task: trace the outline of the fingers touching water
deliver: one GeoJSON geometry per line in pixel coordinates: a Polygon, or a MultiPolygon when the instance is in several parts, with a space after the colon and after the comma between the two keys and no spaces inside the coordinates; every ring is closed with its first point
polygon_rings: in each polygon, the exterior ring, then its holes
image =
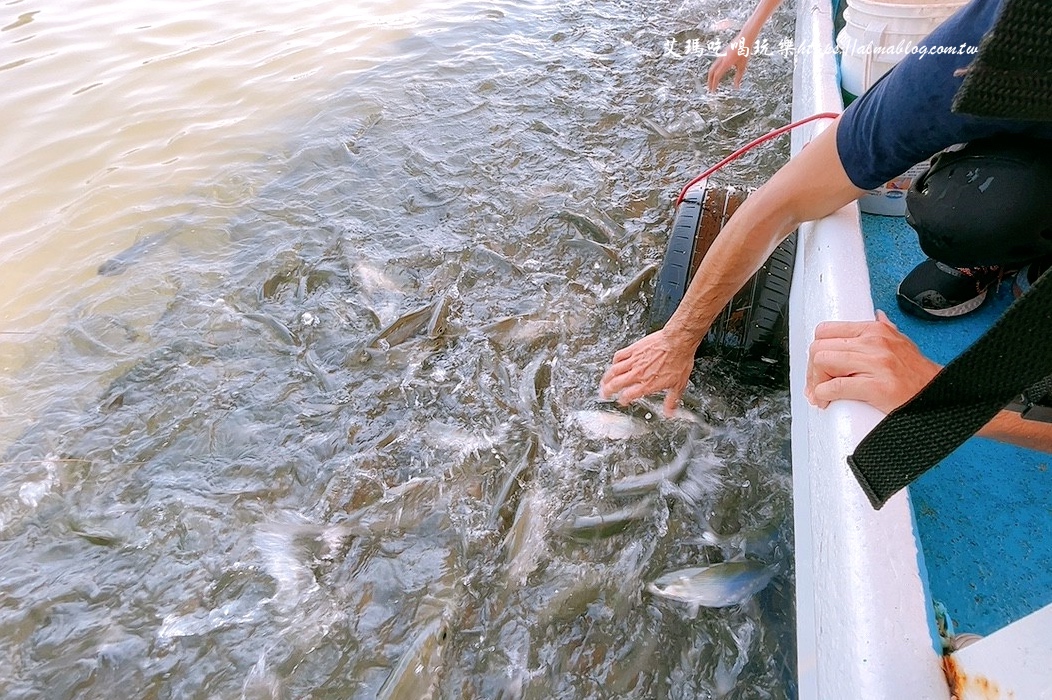
{"type": "Polygon", "coordinates": [[[648,395],[665,392],[664,409],[669,416],[676,408],[685,389],[693,366],[694,354],[691,349],[685,349],[671,342],[663,331],[657,331],[620,350],[614,355],[612,364],[600,381],[600,395],[604,398],[616,397],[620,404],[624,405],[648,395]]]}
{"type": "Polygon", "coordinates": [[[734,71],[733,85],[736,89],[740,87],[749,58],[747,54],[738,52],[736,49],[738,38],[726,48],[723,53],[713,63],[708,73],[707,80],[707,86],[710,92],[716,91],[723,77],[731,71],[734,71]]]}

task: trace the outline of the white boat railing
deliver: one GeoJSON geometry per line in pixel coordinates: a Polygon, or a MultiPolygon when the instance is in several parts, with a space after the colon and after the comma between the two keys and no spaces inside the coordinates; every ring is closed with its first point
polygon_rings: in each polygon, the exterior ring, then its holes
{"type": "MultiPolygon", "coordinates": [[[[879,699],[946,700],[950,697],[940,659],[911,509],[907,493],[900,493],[878,512],[872,508],[846,464],[846,457],[881,416],[874,408],[855,402],[839,401],[822,411],[809,405],[803,395],[807,353],[815,326],[823,320],[870,320],[874,318],[857,205],[849,205],[828,218],[801,226],[790,303],[790,336],[799,690],[801,700],[879,699]]],[[[829,0],[798,0],[793,105],[793,120],[824,111],[841,111],[841,102],[832,50],[832,21],[829,0]]],[[[793,132],[793,155],[830,122],[818,121],[793,132]]]]}
{"type": "Polygon", "coordinates": [[[949,664],[957,693],[961,700],[996,698],[1039,700],[1052,700],[1052,633],[1052,604],[1036,611],[953,654],[949,664]]]}

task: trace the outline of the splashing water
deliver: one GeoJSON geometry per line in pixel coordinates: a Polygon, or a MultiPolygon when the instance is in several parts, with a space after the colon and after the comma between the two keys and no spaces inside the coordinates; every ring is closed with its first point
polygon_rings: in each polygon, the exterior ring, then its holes
{"type": "MultiPolygon", "coordinates": [[[[267,162],[174,195],[167,227],[94,274],[115,252],[102,247],[86,257],[91,276],[76,306],[33,332],[8,393],[28,409],[10,412],[2,463],[0,693],[5,697],[377,697],[380,693],[457,698],[784,698],[794,694],[787,397],[742,386],[704,359],[679,417],[667,420],[653,403],[621,409],[596,399],[597,381],[614,350],[643,334],[654,264],[662,253],[678,185],[740,143],[788,120],[789,59],[754,58],[745,90],[712,96],[699,89],[708,59],[668,51],[668,42],[728,40],[716,18],[745,18],[748,7],[707,2],[457,2],[432,15],[391,10],[384,21],[353,20],[390,40],[380,58],[339,75],[332,90],[310,102],[310,116],[283,116],[284,143],[256,155],[267,162]],[[645,592],[662,573],[745,557],[763,561],[774,580],[742,605],[695,611],[645,592]]],[[[785,156],[784,144],[748,155],[723,177],[757,183],[785,156]]],[[[769,31],[788,33],[788,9],[769,31]]]]}

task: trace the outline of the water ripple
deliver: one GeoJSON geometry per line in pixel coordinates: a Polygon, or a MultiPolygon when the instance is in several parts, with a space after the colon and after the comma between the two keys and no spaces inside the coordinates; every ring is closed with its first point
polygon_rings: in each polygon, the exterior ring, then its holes
{"type": "MultiPolygon", "coordinates": [[[[374,697],[400,687],[439,697],[791,697],[793,665],[786,396],[739,386],[717,363],[702,361],[681,419],[667,420],[646,403],[623,411],[596,400],[596,384],[613,350],[639,336],[646,324],[647,266],[661,256],[677,187],[704,165],[788,117],[786,63],[757,61],[743,91],[712,96],[697,89],[703,59],[665,55],[665,40],[679,32],[716,38],[714,15],[744,17],[744,5],[710,2],[369,2],[326,6],[86,5],[71,0],[64,15],[40,10],[11,70],[10,100],[24,104],[10,128],[21,138],[0,148],[3,252],[0,256],[1,384],[0,580],[0,694],[14,698],[127,694],[184,697],[374,697]],[[776,577],[749,605],[695,612],[644,592],[665,571],[741,557],[762,557],[776,577]],[[641,473],[665,467],[646,494],[622,492],[641,473]],[[424,323],[404,320],[421,307],[441,315],[424,323]],[[671,469],[688,453],[693,467],[671,469]]],[[[734,166],[727,180],[757,183],[786,155],[781,144],[734,166]]],[[[789,31],[790,13],[782,11],[771,31],[789,31]]]]}

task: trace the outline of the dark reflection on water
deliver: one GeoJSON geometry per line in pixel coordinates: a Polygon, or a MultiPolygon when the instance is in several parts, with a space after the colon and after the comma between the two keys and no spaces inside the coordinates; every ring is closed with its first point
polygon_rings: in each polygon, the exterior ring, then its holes
{"type": "MultiPolygon", "coordinates": [[[[643,333],[648,295],[617,292],[662,251],[677,185],[737,145],[788,120],[789,64],[775,56],[753,61],[754,88],[716,98],[700,92],[707,60],[665,55],[665,40],[685,30],[712,40],[711,22],[748,9],[641,0],[616,3],[479,3],[408,40],[396,58],[334,94],[280,155],[286,172],[223,228],[230,244],[222,254],[190,251],[169,275],[178,290],[146,338],[112,317],[85,318],[70,328],[50,367],[118,367],[112,355],[136,357],[89,407],[60,402],[7,449],[1,470],[0,691],[6,697],[291,697],[598,698],[791,697],[793,644],[786,397],[739,387],[718,368],[696,375],[686,415],[667,421],[645,406],[625,412],[596,401],[596,384],[612,352],[643,333]],[[644,586],[665,571],[744,555],[767,561],[778,573],[761,595],[744,605],[698,611],[651,596],[644,586]],[[672,462],[685,444],[699,464],[677,488],[665,483],[641,514],[614,533],[574,532],[573,517],[616,510],[639,500],[610,492],[618,478],[672,462]],[[390,324],[424,306],[423,321],[390,324]]],[[[725,176],[755,184],[784,157],[785,144],[753,154],[725,176]]],[[[148,253],[122,274],[150,274],[148,253]]],[[[787,36],[789,17],[783,9],[771,31],[787,36]]]]}

